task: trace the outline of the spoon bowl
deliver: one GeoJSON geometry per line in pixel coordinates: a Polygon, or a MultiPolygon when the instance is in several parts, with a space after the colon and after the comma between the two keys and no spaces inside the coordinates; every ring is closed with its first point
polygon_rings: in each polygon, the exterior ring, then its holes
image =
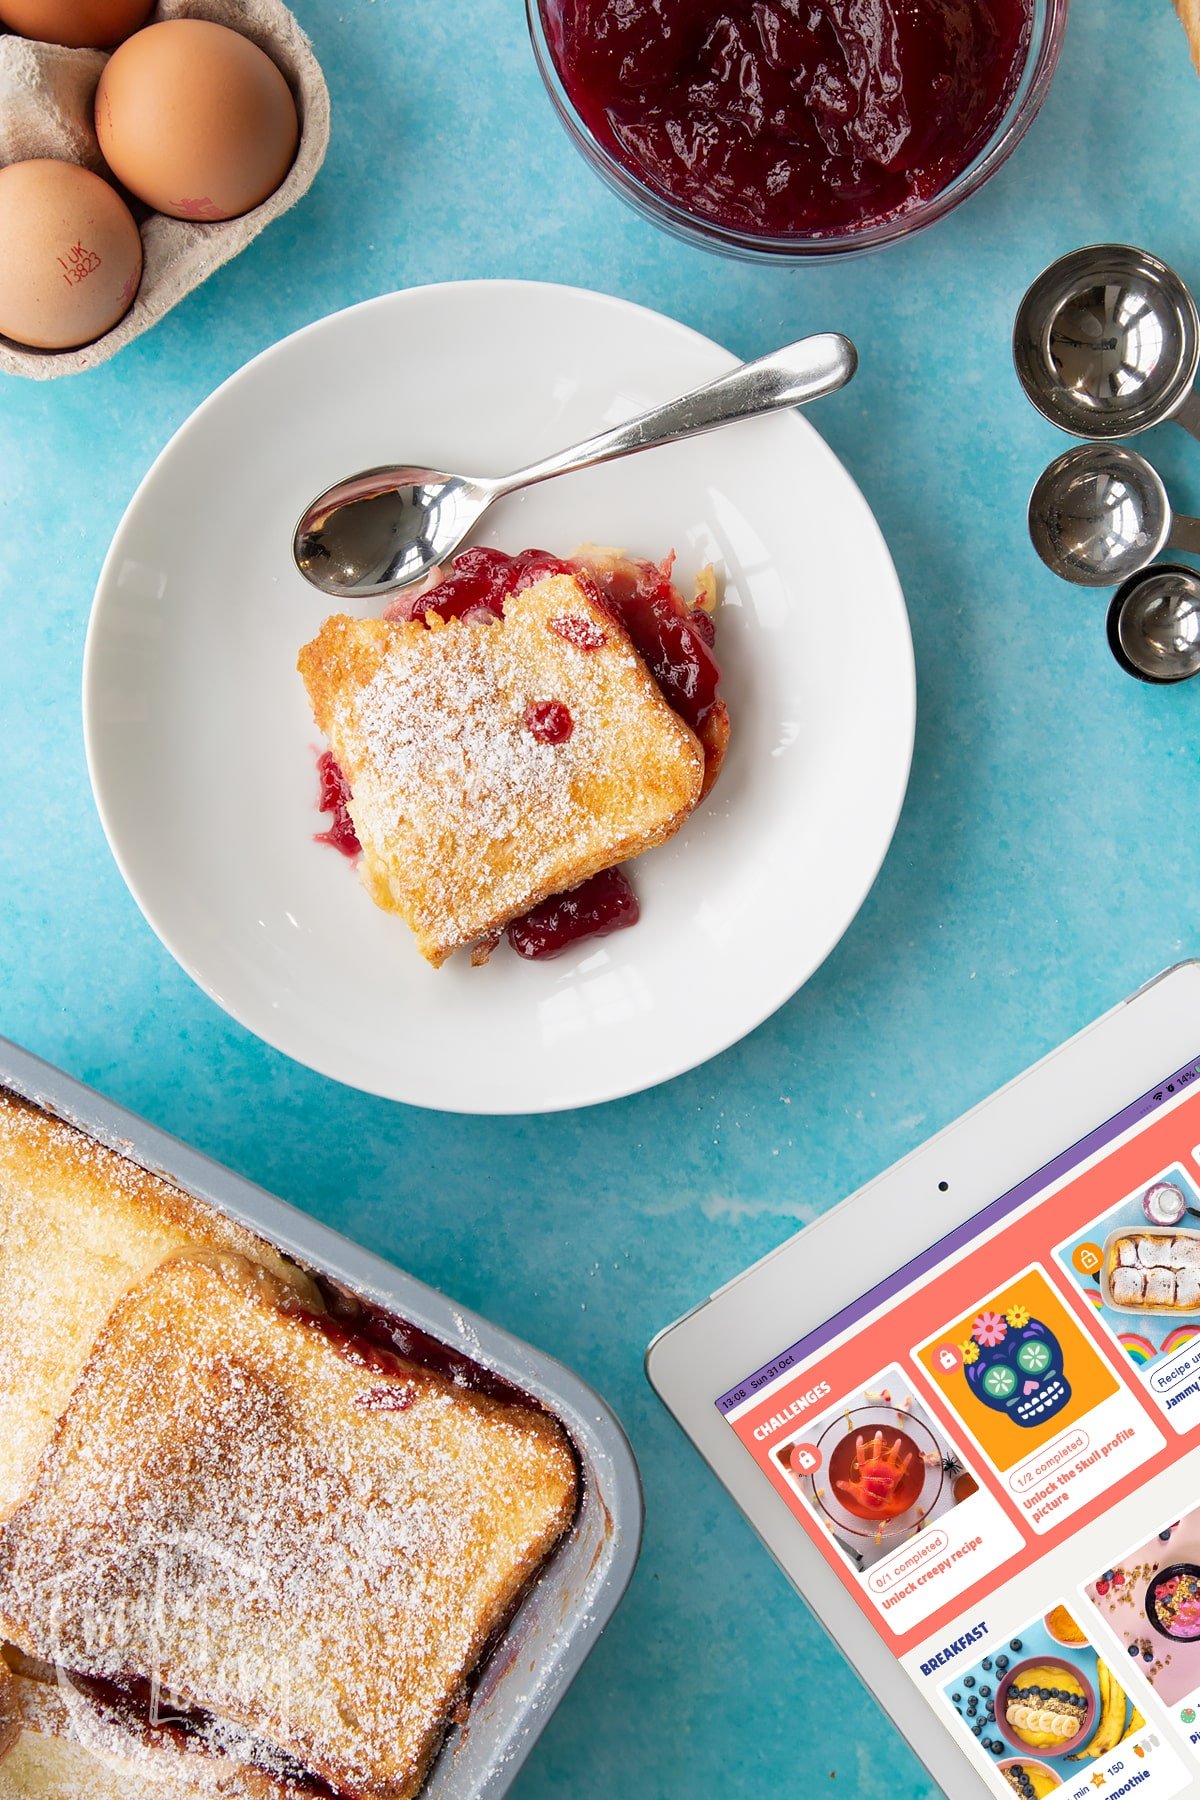
{"type": "Polygon", "coordinates": [[[1067,581],[1090,587],[1114,586],[1145,568],[1170,542],[1175,521],[1162,479],[1143,457],[1123,447],[1098,443],[1077,446],[1054,460],[1039,478],[1029,501],[1028,524],[1035,550],[1052,571],[1067,581]]]}
{"type": "Polygon", "coordinates": [[[307,580],[331,598],[353,601],[381,596],[418,581],[455,552],[492,502],[525,486],[641,451],[666,445],[742,420],[806,403],[842,388],[857,370],[855,345],[839,333],[820,333],[742,365],[702,387],[504,478],[469,477],[412,465],[373,467],[336,484],[311,503],[294,530],[294,562],[307,580]]]}
{"type": "Polygon", "coordinates": [[[495,484],[415,466],[388,466],[367,470],[334,486],[310,505],[297,527],[293,548],[296,565],[311,583],[332,598],[389,592],[419,580],[446,552],[440,548],[445,542],[461,543],[491,501],[495,484]]]}
{"type": "Polygon", "coordinates": [[[1193,392],[1200,360],[1200,312],[1182,280],[1161,260],[1133,246],[1110,244],[1082,248],[1056,261],[1035,280],[1018,308],[1013,339],[1014,366],[1026,395],[1041,414],[1062,430],[1100,440],[1132,436],[1172,417],[1195,435],[1200,435],[1200,403],[1193,392]]]}
{"type": "Polygon", "coordinates": [[[1107,630],[1111,652],[1124,671],[1149,684],[1168,685],[1187,680],[1200,673],[1200,573],[1185,565],[1161,564],[1144,571],[1124,583],[1114,596],[1108,611],[1107,630]]]}

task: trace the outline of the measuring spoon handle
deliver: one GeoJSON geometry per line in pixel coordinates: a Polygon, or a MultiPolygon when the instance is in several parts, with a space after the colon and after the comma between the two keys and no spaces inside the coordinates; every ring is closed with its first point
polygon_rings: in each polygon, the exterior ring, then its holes
{"type": "Polygon", "coordinates": [[[1176,514],[1172,516],[1171,528],[1166,547],[1192,554],[1200,554],[1200,518],[1176,514]]]}

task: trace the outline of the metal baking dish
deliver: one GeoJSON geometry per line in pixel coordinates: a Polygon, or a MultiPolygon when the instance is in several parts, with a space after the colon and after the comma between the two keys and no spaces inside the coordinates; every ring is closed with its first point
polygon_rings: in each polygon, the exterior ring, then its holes
{"type": "Polygon", "coordinates": [[[465,1725],[452,1729],[423,1790],[423,1800],[496,1800],[508,1791],[539,1735],[625,1593],[638,1557],[643,1515],[640,1479],[632,1452],[617,1418],[594,1391],[564,1366],[479,1316],[454,1306],[447,1297],[107,1100],[58,1070],[0,1037],[0,1083],[246,1226],[313,1270],[358,1292],[543,1403],[562,1422],[578,1453],[583,1475],[581,1504],[574,1526],[539,1577],[483,1667],[465,1725]]]}

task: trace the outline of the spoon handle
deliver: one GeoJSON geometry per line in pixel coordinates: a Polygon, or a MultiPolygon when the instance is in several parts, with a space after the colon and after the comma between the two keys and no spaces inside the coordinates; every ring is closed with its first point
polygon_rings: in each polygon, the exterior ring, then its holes
{"type": "Polygon", "coordinates": [[[496,495],[643,450],[669,444],[745,418],[803,404],[842,388],[854,375],[858,356],[851,341],[838,333],[816,334],[737,368],[702,387],[531,466],[495,484],[496,495]]]}
{"type": "Polygon", "coordinates": [[[1194,387],[1188,394],[1183,403],[1172,416],[1174,422],[1180,425],[1196,438],[1200,439],[1200,395],[1194,387]]]}
{"type": "Polygon", "coordinates": [[[1170,531],[1167,547],[1179,551],[1192,554],[1200,554],[1200,519],[1176,513],[1172,515],[1170,531]]]}

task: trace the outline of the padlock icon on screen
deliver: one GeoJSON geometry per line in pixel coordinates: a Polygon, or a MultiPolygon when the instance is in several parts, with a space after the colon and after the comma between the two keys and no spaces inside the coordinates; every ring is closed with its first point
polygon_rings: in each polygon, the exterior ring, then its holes
{"type": "Polygon", "coordinates": [[[1095,1277],[1103,1266],[1103,1253],[1100,1245],[1090,1242],[1085,1242],[1078,1245],[1072,1253],[1071,1261],[1077,1272],[1087,1277],[1095,1277]]]}
{"type": "Polygon", "coordinates": [[[822,1458],[820,1452],[814,1444],[798,1443],[790,1447],[789,1461],[794,1473],[807,1475],[814,1473],[820,1466],[822,1458]]]}
{"type": "Polygon", "coordinates": [[[960,1368],[962,1360],[961,1353],[956,1345],[948,1343],[943,1343],[934,1351],[934,1361],[937,1367],[945,1374],[951,1374],[960,1368]]]}

